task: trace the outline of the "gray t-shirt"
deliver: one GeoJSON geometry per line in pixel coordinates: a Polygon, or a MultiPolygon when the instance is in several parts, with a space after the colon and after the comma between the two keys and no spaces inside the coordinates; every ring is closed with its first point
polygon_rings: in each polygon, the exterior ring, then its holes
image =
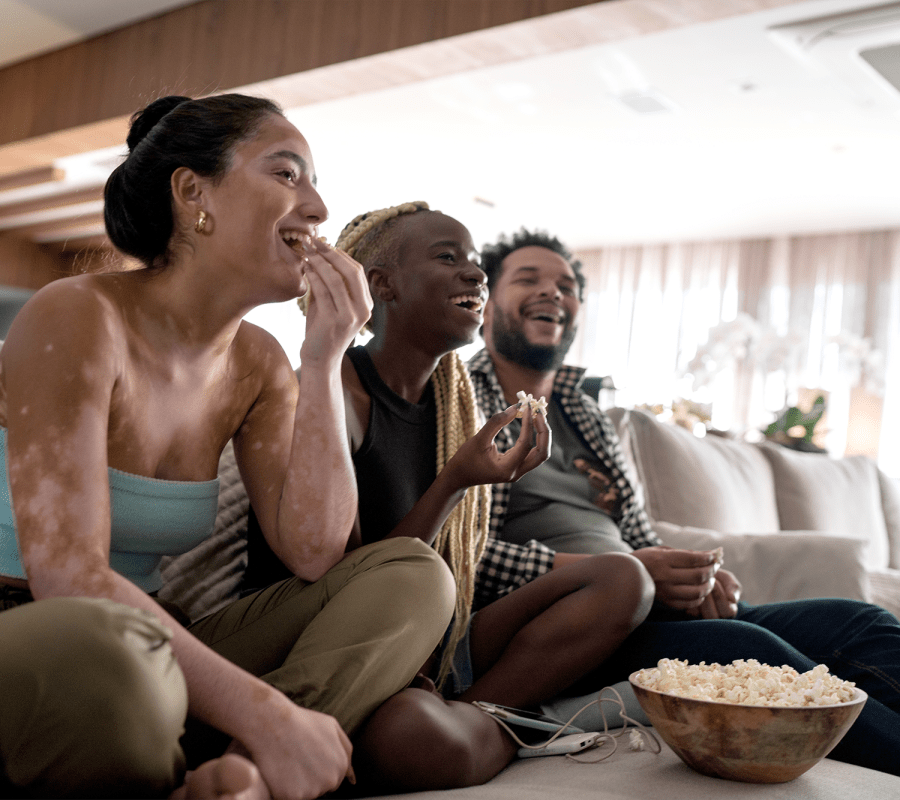
{"type": "MultiPolygon", "coordinates": [[[[611,552],[632,552],[630,548],[622,539],[615,521],[592,501],[598,492],[572,463],[577,458],[596,464],[596,460],[575,429],[569,425],[555,399],[548,402],[548,422],[552,432],[551,454],[547,461],[512,484],[508,512],[500,538],[521,545],[534,538],[557,551],[598,553],[611,552]]],[[[518,435],[521,423],[516,420],[514,434],[518,435]]]]}

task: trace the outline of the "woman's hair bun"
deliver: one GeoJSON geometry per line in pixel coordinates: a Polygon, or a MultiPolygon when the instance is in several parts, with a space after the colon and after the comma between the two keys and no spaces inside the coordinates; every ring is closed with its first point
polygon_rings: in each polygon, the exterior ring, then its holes
{"type": "Polygon", "coordinates": [[[268,115],[282,115],[281,108],[269,100],[237,94],[225,94],[196,99],[178,96],[167,96],[154,101],[133,116],[127,143],[130,153],[111,173],[106,183],[104,213],[107,232],[111,242],[120,251],[139,260],[146,266],[161,267],[167,265],[173,236],[177,233],[173,208],[171,177],[176,170],[183,167],[202,177],[218,179],[228,170],[233,149],[241,142],[254,136],[268,115]]]}
{"type": "Polygon", "coordinates": [[[183,103],[192,99],[188,97],[171,95],[160,98],[154,101],[132,117],[129,133],[126,142],[130,153],[138,145],[155,125],[166,115],[175,108],[183,103]]]}

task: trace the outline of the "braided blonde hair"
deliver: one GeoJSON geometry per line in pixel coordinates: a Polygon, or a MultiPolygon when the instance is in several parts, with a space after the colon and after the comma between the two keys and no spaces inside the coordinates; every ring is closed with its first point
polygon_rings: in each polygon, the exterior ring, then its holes
{"type": "MultiPolygon", "coordinates": [[[[474,595],[476,569],[487,543],[491,495],[489,485],[481,484],[468,489],[463,499],[452,511],[435,539],[434,546],[447,562],[456,580],[457,594],[454,622],[444,650],[437,681],[440,688],[449,673],[456,648],[468,626],[474,595]]],[[[437,472],[439,473],[461,445],[480,429],[480,420],[473,386],[466,368],[456,350],[442,357],[431,379],[434,390],[437,413],[437,472]]]]}
{"type": "MultiPolygon", "coordinates": [[[[469,488],[463,499],[453,510],[436,536],[433,546],[449,565],[456,582],[457,592],[455,614],[449,636],[445,642],[436,684],[442,686],[450,672],[456,647],[466,632],[474,598],[475,572],[488,538],[490,490],[486,484],[469,488]]],[[[480,418],[473,386],[466,368],[458,354],[454,351],[442,357],[431,378],[436,405],[437,437],[436,468],[439,473],[463,443],[473,436],[480,428],[480,418]]],[[[426,202],[416,201],[359,215],[343,229],[335,246],[366,266],[392,260],[397,241],[387,236],[399,217],[431,210],[426,202]]]]}

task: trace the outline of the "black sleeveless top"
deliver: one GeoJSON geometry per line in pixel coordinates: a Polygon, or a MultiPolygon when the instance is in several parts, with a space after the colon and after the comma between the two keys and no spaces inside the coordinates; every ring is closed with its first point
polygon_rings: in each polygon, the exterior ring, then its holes
{"type": "Polygon", "coordinates": [[[436,406],[431,383],[427,383],[421,404],[409,403],[394,393],[380,378],[367,351],[360,345],[349,350],[348,355],[355,368],[363,386],[372,399],[368,428],[363,442],[353,457],[357,480],[362,540],[364,544],[380,540],[395,528],[434,481],[436,476],[436,451],[437,445],[436,406]]]}
{"type": "MultiPolygon", "coordinates": [[[[361,445],[353,457],[358,489],[361,532],[363,544],[379,541],[394,529],[433,482],[436,476],[436,456],[437,440],[436,407],[431,382],[427,384],[421,403],[412,404],[395,394],[380,378],[368,353],[362,345],[347,350],[347,354],[372,402],[367,432],[361,445]]],[[[248,563],[242,586],[243,592],[255,591],[292,575],[273,553],[266,542],[252,508],[248,522],[248,563]]]]}

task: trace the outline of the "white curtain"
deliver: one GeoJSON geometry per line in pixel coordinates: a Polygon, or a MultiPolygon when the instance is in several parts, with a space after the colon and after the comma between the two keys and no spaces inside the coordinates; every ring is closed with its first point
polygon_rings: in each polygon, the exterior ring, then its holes
{"type": "Polygon", "coordinates": [[[784,406],[820,389],[828,395],[828,448],[832,453],[877,451],[880,465],[891,474],[900,475],[900,457],[893,452],[900,441],[900,423],[889,413],[900,401],[900,231],[876,231],[752,240],[614,247],[575,253],[584,264],[587,288],[580,330],[568,360],[586,367],[591,375],[611,376],[619,390],[615,399],[618,405],[669,404],[677,397],[712,403],[713,425],[741,432],[765,427],[784,406]],[[740,356],[718,370],[701,389],[685,371],[716,325],[749,318],[769,332],[771,342],[766,360],[740,356]],[[860,372],[859,345],[863,342],[872,348],[865,374],[860,372]]]}

